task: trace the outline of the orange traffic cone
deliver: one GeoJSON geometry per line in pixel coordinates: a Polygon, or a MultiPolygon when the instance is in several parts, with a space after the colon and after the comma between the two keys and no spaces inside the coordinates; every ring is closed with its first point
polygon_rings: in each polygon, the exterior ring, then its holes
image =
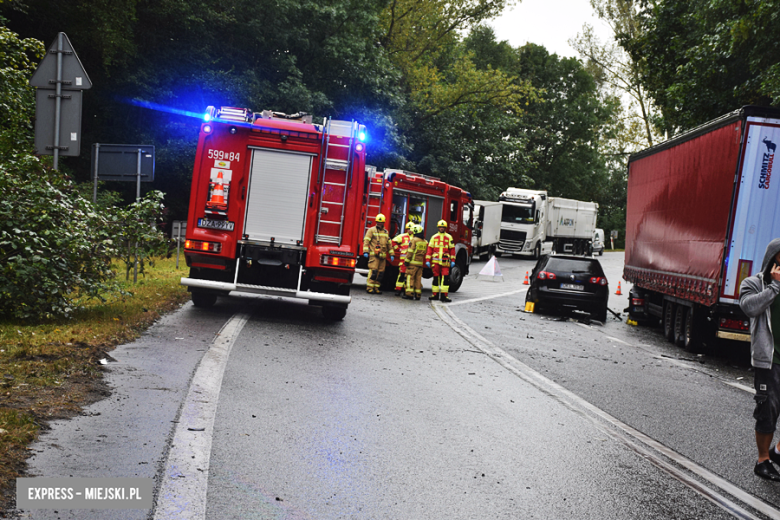
{"type": "Polygon", "coordinates": [[[223,176],[222,171],[218,172],[218,173],[216,182],[212,191],[211,197],[207,205],[214,208],[221,209],[226,209],[225,199],[224,199],[223,176]]]}
{"type": "Polygon", "coordinates": [[[524,285],[528,285],[530,284],[529,281],[528,272],[526,272],[525,278],[523,283],[524,285]]]}
{"type": "Polygon", "coordinates": [[[618,295],[622,295],[621,288],[621,283],[619,280],[617,290],[615,294],[618,295]]]}

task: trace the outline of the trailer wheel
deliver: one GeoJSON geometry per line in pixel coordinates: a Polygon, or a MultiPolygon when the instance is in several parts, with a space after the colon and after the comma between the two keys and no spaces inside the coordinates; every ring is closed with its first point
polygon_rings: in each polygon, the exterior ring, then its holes
{"type": "Polygon", "coordinates": [[[322,307],[322,312],[325,319],[331,321],[338,321],[342,320],[345,316],[347,311],[347,307],[340,307],[328,305],[322,307]]]}
{"type": "Polygon", "coordinates": [[[675,305],[671,302],[668,301],[664,303],[663,324],[663,334],[666,339],[671,342],[674,341],[674,327],[675,305]]]}
{"type": "Polygon", "coordinates": [[[686,322],[686,317],[688,310],[687,306],[680,305],[676,305],[674,317],[674,338],[673,342],[679,347],[685,347],[686,322]]]}
{"type": "Polygon", "coordinates": [[[194,306],[201,308],[207,308],[213,306],[216,302],[217,298],[217,294],[198,291],[193,291],[191,294],[191,298],[194,306]]]}

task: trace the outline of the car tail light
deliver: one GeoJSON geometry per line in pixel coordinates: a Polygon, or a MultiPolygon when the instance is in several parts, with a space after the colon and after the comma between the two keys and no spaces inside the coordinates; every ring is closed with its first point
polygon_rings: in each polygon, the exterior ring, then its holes
{"type": "Polygon", "coordinates": [[[209,242],[193,240],[186,240],[184,244],[185,249],[207,252],[220,253],[222,244],[218,242],[209,242]]]}
{"type": "Polygon", "coordinates": [[[590,278],[590,284],[595,284],[603,286],[606,286],[608,282],[606,278],[604,277],[594,277],[590,278]]]}
{"type": "Polygon", "coordinates": [[[541,280],[549,279],[550,280],[554,280],[557,278],[556,277],[555,273],[554,273],[542,271],[537,274],[537,278],[541,280]]]}
{"type": "Polygon", "coordinates": [[[337,256],[323,255],[321,257],[321,265],[324,265],[340,267],[354,268],[356,264],[356,258],[350,258],[337,256]]]}
{"type": "Polygon", "coordinates": [[[645,305],[645,301],[644,298],[632,298],[631,301],[631,305],[636,306],[643,306],[645,305]]]}
{"type": "Polygon", "coordinates": [[[749,331],[749,321],[731,318],[720,318],[720,327],[729,329],[745,331],[749,331]]]}

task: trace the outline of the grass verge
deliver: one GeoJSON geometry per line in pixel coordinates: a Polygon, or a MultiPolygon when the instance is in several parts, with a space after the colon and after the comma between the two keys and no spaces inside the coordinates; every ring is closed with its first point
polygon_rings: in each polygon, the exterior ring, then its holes
{"type": "Polygon", "coordinates": [[[95,302],[69,320],[20,325],[10,322],[0,322],[0,513],[9,510],[15,498],[15,479],[23,474],[30,444],[46,426],[49,420],[68,417],[78,414],[83,406],[109,395],[102,381],[101,359],[117,345],[133,340],[164,314],[176,309],[190,298],[185,288],[178,283],[185,271],[182,267],[177,271],[175,258],[154,261],[155,265],[146,267],[146,275],[135,284],[128,282],[123,286],[131,295],[114,297],[105,303],[95,302]]]}

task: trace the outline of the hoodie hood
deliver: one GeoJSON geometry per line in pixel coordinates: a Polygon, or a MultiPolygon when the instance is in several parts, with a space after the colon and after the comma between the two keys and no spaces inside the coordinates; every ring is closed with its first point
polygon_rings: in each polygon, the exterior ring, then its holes
{"type": "Polygon", "coordinates": [[[765,272],[767,268],[770,264],[772,260],[780,251],[780,238],[776,238],[771,241],[767,246],[764,258],[762,263],[761,272],[765,272]]]}

